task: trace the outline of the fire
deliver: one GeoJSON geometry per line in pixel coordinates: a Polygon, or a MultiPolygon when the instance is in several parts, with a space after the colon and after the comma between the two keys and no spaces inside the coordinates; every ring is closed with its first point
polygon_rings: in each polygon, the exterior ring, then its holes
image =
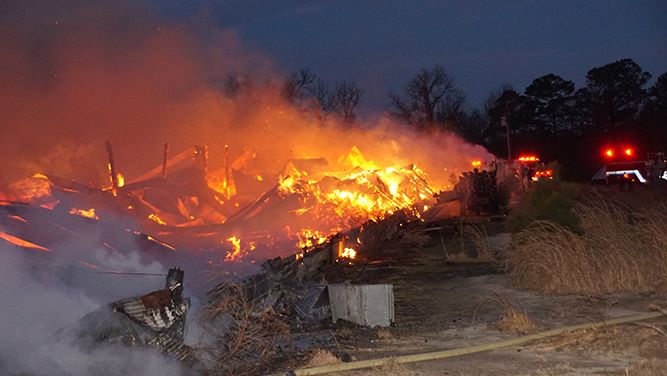
{"type": "Polygon", "coordinates": [[[123,175],[119,173],[117,173],[116,176],[118,187],[123,187],[125,184],[125,180],[123,175]]]}
{"type": "Polygon", "coordinates": [[[92,219],[99,220],[99,217],[96,215],[94,207],[87,210],[83,209],[72,208],[71,210],[70,208],[69,214],[76,215],[92,219]]]}
{"type": "Polygon", "coordinates": [[[478,168],[482,166],[482,161],[480,160],[475,160],[471,162],[471,163],[474,168],[478,168]]]}
{"type": "Polygon", "coordinates": [[[353,248],[345,247],[341,253],[340,252],[338,258],[342,258],[351,259],[349,260],[355,259],[357,253],[355,249],[353,248]]]}
{"type": "Polygon", "coordinates": [[[4,194],[0,191],[0,200],[14,201],[31,203],[46,208],[51,209],[56,206],[59,202],[53,195],[53,191],[51,183],[48,177],[42,174],[38,173],[31,177],[18,180],[8,185],[8,191],[4,194]]]}
{"type": "Polygon", "coordinates": [[[166,225],[168,224],[157,215],[153,213],[153,214],[148,215],[148,217],[147,218],[161,225],[166,225]]]}
{"type": "Polygon", "coordinates": [[[317,245],[323,244],[329,238],[318,231],[309,229],[303,229],[297,234],[298,240],[297,247],[301,249],[305,249],[310,248],[317,245]]]}
{"type": "Polygon", "coordinates": [[[10,243],[20,247],[33,249],[46,252],[51,252],[49,249],[34,243],[25,240],[8,234],[6,233],[0,232],[0,238],[10,243]]]}
{"type": "MultiPolygon", "coordinates": [[[[226,239],[234,248],[229,252],[227,254],[224,259],[226,261],[237,261],[248,253],[246,249],[242,248],[241,243],[241,239],[235,236],[232,236],[226,239]]],[[[250,249],[254,249],[254,243],[250,243],[250,249]]]]}

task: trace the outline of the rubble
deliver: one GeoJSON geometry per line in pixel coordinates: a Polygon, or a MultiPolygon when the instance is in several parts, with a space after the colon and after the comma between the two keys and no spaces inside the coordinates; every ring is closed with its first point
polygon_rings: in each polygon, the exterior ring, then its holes
{"type": "Polygon", "coordinates": [[[190,366],[194,365],[197,361],[192,348],[184,344],[186,317],[190,304],[190,299],[182,296],[184,271],[177,269],[170,269],[166,278],[165,288],[144,295],[117,301],[90,313],[74,323],[59,330],[56,334],[56,338],[74,338],[79,346],[89,349],[110,344],[121,344],[126,346],[147,348],[157,350],[166,356],[190,366]]]}

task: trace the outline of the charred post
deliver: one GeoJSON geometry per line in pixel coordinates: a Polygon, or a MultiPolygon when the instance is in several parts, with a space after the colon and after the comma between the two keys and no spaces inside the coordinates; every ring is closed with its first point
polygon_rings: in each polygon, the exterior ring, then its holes
{"type": "Polygon", "coordinates": [[[225,178],[224,182],[225,194],[226,199],[229,200],[231,196],[230,186],[229,182],[230,178],[229,161],[229,145],[225,145],[225,150],[224,148],[225,156],[225,178]]]}
{"type": "Polygon", "coordinates": [[[197,174],[196,179],[200,180],[205,182],[207,178],[208,154],[207,146],[201,146],[195,145],[194,149],[193,162],[193,166],[197,174]]]}
{"type": "Polygon", "coordinates": [[[117,189],[119,185],[115,167],[114,159],[113,155],[112,146],[110,141],[106,141],[106,148],[108,156],[108,169],[110,181],[112,185],[112,191],[115,196],[117,189]]]}

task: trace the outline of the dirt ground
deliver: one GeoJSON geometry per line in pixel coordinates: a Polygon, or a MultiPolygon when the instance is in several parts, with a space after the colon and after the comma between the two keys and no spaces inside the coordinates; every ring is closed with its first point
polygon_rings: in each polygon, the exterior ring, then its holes
{"type": "MultiPolygon", "coordinates": [[[[369,266],[356,279],[365,283],[390,283],[394,285],[395,303],[395,327],[379,329],[364,329],[340,322],[333,328],[339,347],[332,351],[349,355],[351,361],[451,349],[508,339],[527,333],[633,314],[648,312],[650,303],[667,307],[667,295],[553,296],[513,288],[508,275],[502,273],[489,263],[448,263],[441,244],[434,242],[434,246],[416,251],[419,255],[413,263],[395,265],[369,266]],[[514,327],[498,325],[509,305],[533,326],[514,327]]],[[[385,374],[408,375],[667,375],[667,317],[639,323],[577,332],[522,346],[440,360],[344,373],[348,375],[376,375],[385,374]]]]}

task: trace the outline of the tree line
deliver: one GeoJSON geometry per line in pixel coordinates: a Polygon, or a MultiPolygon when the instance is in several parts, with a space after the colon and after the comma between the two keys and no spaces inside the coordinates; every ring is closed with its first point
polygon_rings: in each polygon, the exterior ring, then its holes
{"type": "MultiPolygon", "coordinates": [[[[555,74],[549,74],[536,78],[521,92],[508,84],[491,91],[481,106],[473,107],[468,104],[464,93],[441,65],[421,69],[404,84],[400,92],[389,92],[387,107],[389,115],[406,126],[424,130],[443,129],[457,133],[469,142],[482,145],[499,158],[507,158],[506,134],[509,130],[513,159],[524,153],[538,154],[543,161],[558,161],[563,167],[563,176],[570,179],[587,180],[603,163],[600,152],[604,146],[621,144],[634,146],[639,153],[658,151],[667,152],[667,72],[660,75],[650,84],[652,76],[631,59],[624,59],[590,69],[586,75],[585,86],[577,88],[573,82],[555,74]]],[[[292,105],[321,119],[334,116],[350,126],[358,125],[358,112],[365,92],[351,81],[327,82],[306,68],[292,74],[279,84],[281,95],[292,105]]],[[[228,75],[221,83],[222,89],[230,95],[235,95],[258,84],[249,76],[228,75]]]]}
{"type": "Polygon", "coordinates": [[[514,159],[521,153],[534,153],[546,161],[557,161],[562,164],[564,177],[586,181],[602,165],[601,150],[606,145],[632,145],[642,156],[649,152],[660,151],[667,152],[667,73],[663,73],[649,86],[652,76],[631,59],[622,59],[587,71],[585,86],[577,89],[574,82],[551,73],[537,78],[521,92],[507,85],[491,92],[480,108],[466,108],[464,94],[440,65],[423,69],[406,83],[401,94],[389,94],[389,107],[391,115],[401,122],[420,128],[443,128],[456,132],[467,140],[484,146],[499,157],[507,157],[506,135],[509,127],[512,155],[514,159]]]}

